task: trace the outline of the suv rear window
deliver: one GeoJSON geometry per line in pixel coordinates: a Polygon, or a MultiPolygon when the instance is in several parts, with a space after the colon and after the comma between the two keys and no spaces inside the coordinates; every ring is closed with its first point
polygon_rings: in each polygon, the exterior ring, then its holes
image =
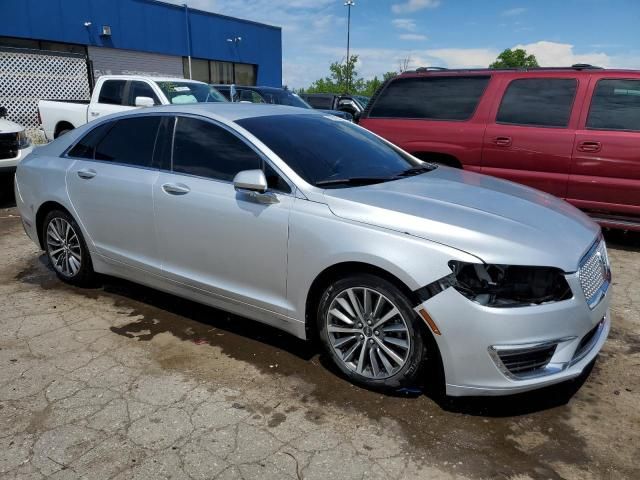
{"type": "Polygon", "coordinates": [[[598,81],[593,97],[587,121],[587,128],[594,129],[640,131],[640,80],[620,80],[611,79],[598,81]]]}
{"type": "Polygon", "coordinates": [[[567,127],[577,87],[576,79],[552,78],[531,78],[513,80],[509,85],[503,98],[496,119],[496,123],[530,126],[557,127],[567,127]]]}
{"type": "Polygon", "coordinates": [[[473,76],[437,77],[413,77],[399,78],[391,82],[380,94],[377,100],[371,109],[368,117],[425,119],[442,120],[467,120],[472,116],[489,81],[491,76],[473,76]]]}

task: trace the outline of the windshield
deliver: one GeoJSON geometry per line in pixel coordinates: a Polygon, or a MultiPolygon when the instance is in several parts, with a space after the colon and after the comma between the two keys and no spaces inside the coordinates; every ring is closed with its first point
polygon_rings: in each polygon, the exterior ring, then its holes
{"type": "Polygon", "coordinates": [[[266,103],[291,106],[309,109],[313,108],[296,94],[287,90],[264,90],[259,92],[261,96],[265,99],[266,103]]]}
{"type": "Polygon", "coordinates": [[[363,109],[366,108],[367,105],[370,99],[370,97],[361,95],[354,95],[353,98],[361,105],[363,109]]]}
{"type": "Polygon", "coordinates": [[[253,134],[290,166],[296,173],[309,183],[324,188],[339,188],[361,184],[393,180],[413,168],[426,165],[400,150],[388,144],[368,131],[349,122],[330,115],[303,115],[277,115],[248,118],[236,121],[238,124],[253,134]]]}
{"type": "Polygon", "coordinates": [[[214,88],[207,84],[192,82],[169,81],[156,82],[171,104],[185,104],[198,103],[225,102],[227,101],[224,96],[214,88]]]}

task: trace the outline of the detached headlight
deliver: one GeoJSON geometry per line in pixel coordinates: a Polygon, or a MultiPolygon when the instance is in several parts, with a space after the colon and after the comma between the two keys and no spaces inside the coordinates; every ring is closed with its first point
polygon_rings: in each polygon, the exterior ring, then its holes
{"type": "Polygon", "coordinates": [[[21,130],[23,131],[18,132],[17,138],[18,142],[18,149],[23,149],[28,147],[31,145],[31,141],[27,135],[25,130],[21,130]]]}
{"type": "Polygon", "coordinates": [[[449,265],[453,272],[452,276],[452,285],[456,290],[469,299],[484,306],[497,307],[517,307],[535,305],[564,300],[572,298],[572,292],[561,269],[546,267],[518,266],[476,264],[457,261],[450,261],[449,265]]]}

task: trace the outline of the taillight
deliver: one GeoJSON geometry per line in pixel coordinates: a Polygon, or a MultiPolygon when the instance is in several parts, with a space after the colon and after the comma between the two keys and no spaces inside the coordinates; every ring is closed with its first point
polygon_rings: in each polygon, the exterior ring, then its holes
{"type": "Polygon", "coordinates": [[[38,122],[41,126],[42,125],[42,121],[40,113],[39,108],[37,108],[37,114],[38,122]]]}

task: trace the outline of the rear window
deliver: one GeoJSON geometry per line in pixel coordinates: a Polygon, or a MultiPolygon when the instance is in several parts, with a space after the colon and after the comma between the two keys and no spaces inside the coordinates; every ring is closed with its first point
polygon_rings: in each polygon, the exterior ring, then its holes
{"type": "Polygon", "coordinates": [[[104,104],[123,105],[123,95],[125,87],[126,81],[122,80],[108,80],[103,83],[100,92],[98,102],[104,104]]]}
{"type": "Polygon", "coordinates": [[[425,119],[442,120],[467,120],[472,116],[490,80],[490,76],[473,76],[437,77],[415,77],[399,78],[393,81],[383,90],[369,113],[369,117],[425,119]]]}
{"type": "Polygon", "coordinates": [[[532,78],[515,80],[510,83],[502,100],[496,119],[496,123],[530,126],[555,127],[567,127],[577,87],[577,80],[573,79],[553,78],[532,78]]]}
{"type": "Polygon", "coordinates": [[[586,127],[592,129],[615,130],[640,131],[640,80],[611,80],[598,81],[592,100],[586,127]]]}

